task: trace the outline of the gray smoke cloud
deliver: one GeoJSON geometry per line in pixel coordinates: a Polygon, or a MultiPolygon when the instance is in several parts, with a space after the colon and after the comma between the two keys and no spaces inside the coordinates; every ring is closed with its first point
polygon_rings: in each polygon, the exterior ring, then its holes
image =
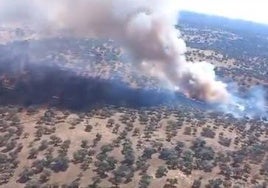
{"type": "Polygon", "coordinates": [[[264,88],[259,86],[255,86],[251,88],[250,89],[250,90],[245,93],[243,97],[237,92],[237,88],[232,87],[232,95],[231,102],[227,103],[220,104],[216,107],[222,111],[233,115],[237,118],[248,117],[248,118],[263,117],[268,118],[268,108],[267,103],[265,98],[266,94],[264,88]]]}
{"type": "Polygon", "coordinates": [[[179,8],[179,1],[149,0],[70,0],[45,1],[35,0],[31,1],[27,0],[10,1],[4,0],[1,5],[6,10],[1,13],[1,17],[6,20],[33,23],[33,25],[45,26],[44,30],[63,30],[74,35],[84,37],[88,36],[105,37],[113,39],[122,43],[124,47],[128,49],[137,65],[142,70],[165,81],[168,85],[190,97],[196,98],[211,102],[220,102],[228,100],[229,94],[224,83],[217,80],[211,64],[205,62],[199,63],[186,62],[184,54],[186,50],[185,42],[181,39],[179,31],[174,27],[177,23],[179,8]]]}
{"type": "Polygon", "coordinates": [[[187,62],[184,54],[186,51],[186,46],[179,32],[175,27],[178,21],[178,16],[180,5],[178,0],[74,0],[18,0],[14,1],[6,0],[0,0],[0,22],[22,22],[36,26],[42,31],[49,31],[49,33],[64,31],[64,34],[74,35],[80,37],[103,37],[112,39],[121,43],[131,54],[135,62],[134,65],[138,68],[147,73],[158,78],[166,83],[166,86],[176,91],[180,91],[189,97],[198,99],[213,103],[220,103],[223,109],[233,107],[244,112],[243,105],[244,101],[240,101],[227,90],[227,84],[217,79],[213,65],[207,62],[187,62]]]}

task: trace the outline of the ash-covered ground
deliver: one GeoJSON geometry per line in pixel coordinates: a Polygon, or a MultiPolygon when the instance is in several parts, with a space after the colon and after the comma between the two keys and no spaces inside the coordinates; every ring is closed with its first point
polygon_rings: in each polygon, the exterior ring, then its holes
{"type": "Polygon", "coordinates": [[[166,105],[171,106],[194,106],[198,108],[205,109],[210,106],[204,102],[189,99],[179,92],[176,93],[166,88],[156,79],[143,74],[131,66],[131,62],[129,62],[127,56],[123,54],[119,46],[114,42],[110,40],[86,39],[64,38],[52,38],[54,39],[30,40],[12,42],[1,46],[1,53],[3,54],[0,59],[1,62],[0,67],[2,88],[1,97],[2,97],[1,104],[42,105],[54,105],[60,107],[68,107],[72,109],[85,109],[97,104],[118,105],[133,107],[140,107],[166,105]]]}

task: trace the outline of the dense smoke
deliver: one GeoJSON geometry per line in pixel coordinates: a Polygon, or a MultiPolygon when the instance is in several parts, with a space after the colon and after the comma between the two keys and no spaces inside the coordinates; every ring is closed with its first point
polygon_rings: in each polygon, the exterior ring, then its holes
{"type": "Polygon", "coordinates": [[[18,0],[20,1],[4,3],[5,10],[2,14],[2,18],[13,21],[33,22],[33,26],[43,21],[42,25],[47,27],[43,30],[55,30],[82,37],[94,36],[111,38],[122,43],[124,47],[128,49],[132,56],[135,63],[140,69],[166,81],[166,85],[182,92],[187,96],[211,102],[226,102],[229,97],[225,84],[217,80],[212,65],[205,62],[199,63],[186,62],[184,54],[186,50],[185,42],[180,38],[180,34],[175,27],[177,23],[179,8],[180,7],[177,1],[153,0],[78,0],[63,0],[42,2],[37,0],[36,1],[18,0]],[[35,19],[40,19],[37,23],[35,19]]]}
{"type": "Polygon", "coordinates": [[[133,59],[133,63],[136,68],[160,79],[171,89],[182,92],[188,97],[202,100],[213,103],[223,104],[224,108],[228,108],[233,105],[238,111],[244,111],[243,107],[240,108],[240,104],[243,106],[245,102],[237,99],[234,95],[228,92],[226,84],[217,79],[215,74],[213,65],[206,62],[187,62],[185,58],[186,46],[175,26],[178,22],[179,4],[178,0],[74,0],[48,0],[44,1],[40,0],[18,0],[14,1],[6,0],[0,0],[0,21],[15,22],[30,24],[37,27],[42,33],[50,34],[60,32],[69,35],[80,37],[103,37],[112,39],[121,43],[129,52],[133,59]]]}

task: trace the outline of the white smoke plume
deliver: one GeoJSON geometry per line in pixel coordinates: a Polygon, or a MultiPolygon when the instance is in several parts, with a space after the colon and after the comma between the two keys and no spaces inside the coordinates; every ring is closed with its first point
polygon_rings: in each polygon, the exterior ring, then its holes
{"type": "Polygon", "coordinates": [[[62,31],[67,35],[74,35],[78,37],[103,37],[112,39],[121,43],[129,51],[132,56],[136,66],[142,70],[155,76],[167,83],[167,86],[179,91],[191,98],[195,98],[209,102],[223,104],[224,108],[234,107],[238,111],[244,111],[243,105],[244,101],[239,100],[227,91],[227,84],[218,80],[215,74],[213,65],[206,62],[187,62],[184,54],[186,51],[186,46],[175,26],[177,24],[180,5],[179,0],[18,0],[14,1],[8,0],[0,0],[0,24],[7,22],[14,22],[30,24],[38,28],[45,33],[52,33],[62,31]]]}

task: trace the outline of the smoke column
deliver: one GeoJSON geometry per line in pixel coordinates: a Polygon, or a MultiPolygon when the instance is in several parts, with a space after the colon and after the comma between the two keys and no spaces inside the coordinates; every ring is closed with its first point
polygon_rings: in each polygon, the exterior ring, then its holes
{"type": "Polygon", "coordinates": [[[239,106],[244,104],[243,100],[238,99],[228,92],[226,84],[217,79],[215,74],[213,65],[206,62],[187,62],[185,57],[186,47],[185,43],[182,39],[179,32],[175,27],[178,21],[178,16],[180,5],[178,0],[74,0],[48,0],[44,1],[40,0],[18,0],[14,1],[6,0],[0,0],[0,22],[6,21],[13,22],[22,22],[36,26],[39,30],[51,33],[63,31],[64,35],[70,35],[80,37],[103,37],[112,39],[121,43],[129,52],[133,56],[134,65],[141,70],[158,78],[166,83],[166,87],[184,93],[187,97],[203,100],[211,103],[222,104],[226,109],[230,105],[235,105],[235,108],[244,111],[244,107],[239,106]]]}
{"type": "Polygon", "coordinates": [[[179,2],[172,0],[167,1],[163,0],[62,0],[53,1],[49,0],[43,2],[37,0],[33,1],[23,0],[19,0],[15,2],[4,0],[2,7],[5,7],[2,18],[12,21],[16,21],[33,22],[32,25],[37,25],[40,21],[45,23],[39,24],[48,27],[43,30],[64,30],[74,35],[82,37],[92,36],[110,38],[120,42],[132,55],[136,65],[143,70],[165,81],[170,86],[182,92],[187,96],[211,102],[226,102],[229,97],[225,84],[217,80],[212,65],[205,62],[199,63],[186,62],[184,54],[186,50],[184,41],[180,38],[180,34],[175,27],[177,23],[179,10],[179,2]]]}

